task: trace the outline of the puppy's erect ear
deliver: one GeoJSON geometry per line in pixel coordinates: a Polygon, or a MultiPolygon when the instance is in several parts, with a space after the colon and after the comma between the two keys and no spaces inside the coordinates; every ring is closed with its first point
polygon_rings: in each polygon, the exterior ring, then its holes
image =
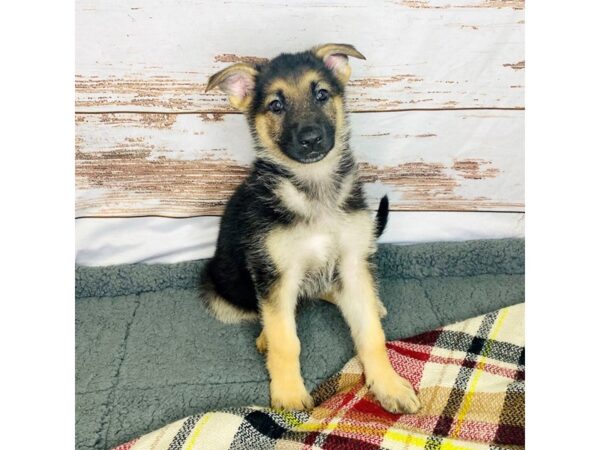
{"type": "Polygon", "coordinates": [[[243,111],[247,110],[253,97],[255,82],[257,71],[254,66],[244,63],[237,63],[216,73],[209,78],[205,92],[207,92],[217,87],[227,94],[230,102],[236,109],[243,111]]]}
{"type": "Polygon", "coordinates": [[[348,55],[356,58],[366,60],[365,56],[360,53],[354,46],[347,44],[325,44],[316,47],[312,50],[315,55],[323,60],[325,64],[343,84],[346,84],[350,77],[351,71],[348,61],[348,55]]]}

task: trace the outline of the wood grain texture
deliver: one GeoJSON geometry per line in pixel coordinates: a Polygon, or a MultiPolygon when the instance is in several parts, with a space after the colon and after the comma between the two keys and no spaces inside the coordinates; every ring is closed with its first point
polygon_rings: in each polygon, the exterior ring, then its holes
{"type": "MultiPolygon", "coordinates": [[[[76,119],[76,212],[78,217],[127,217],[151,215],[177,217],[220,214],[227,199],[246,174],[253,157],[251,139],[243,117],[239,115],[205,114],[142,114],[108,113],[104,114],[77,114],[76,119]]],[[[512,211],[523,211],[523,111],[450,111],[440,112],[420,111],[352,114],[352,146],[360,164],[362,178],[366,183],[370,205],[375,206],[381,196],[388,193],[393,210],[512,211]]]]}
{"type": "Polygon", "coordinates": [[[353,77],[348,88],[348,104],[351,111],[389,111],[417,109],[487,108],[523,108],[524,60],[523,36],[524,22],[523,0],[348,0],[280,2],[275,0],[218,2],[203,0],[144,0],[79,0],[76,4],[76,107],[79,112],[133,111],[140,112],[232,112],[223,95],[217,92],[203,93],[209,75],[231,63],[241,61],[254,62],[273,57],[283,51],[299,51],[327,41],[343,41],[355,44],[367,57],[367,61],[353,61],[353,77]]]}

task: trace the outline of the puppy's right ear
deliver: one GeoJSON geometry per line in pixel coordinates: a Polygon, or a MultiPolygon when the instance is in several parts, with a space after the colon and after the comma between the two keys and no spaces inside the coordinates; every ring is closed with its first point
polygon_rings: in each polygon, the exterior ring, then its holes
{"type": "Polygon", "coordinates": [[[351,72],[350,66],[348,62],[348,55],[359,59],[366,60],[365,56],[361,53],[353,46],[349,44],[339,44],[331,43],[318,46],[312,49],[313,53],[318,57],[322,59],[325,64],[344,85],[348,82],[351,72]]]}
{"type": "Polygon", "coordinates": [[[257,70],[251,65],[244,63],[237,63],[216,73],[209,78],[205,91],[205,93],[217,87],[228,95],[230,103],[237,109],[241,111],[246,111],[250,105],[254,94],[255,78],[257,74],[257,70]]]}

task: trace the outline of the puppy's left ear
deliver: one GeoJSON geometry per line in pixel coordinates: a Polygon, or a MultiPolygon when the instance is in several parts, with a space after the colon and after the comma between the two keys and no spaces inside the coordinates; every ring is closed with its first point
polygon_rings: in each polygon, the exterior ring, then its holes
{"type": "Polygon", "coordinates": [[[242,111],[246,111],[251,103],[254,93],[255,79],[258,72],[254,66],[244,63],[237,63],[216,73],[209,78],[205,91],[205,93],[217,87],[228,95],[230,103],[237,109],[242,111]]]}
{"type": "Polygon", "coordinates": [[[365,56],[358,51],[354,46],[347,44],[325,44],[312,49],[313,53],[319,58],[323,60],[325,64],[343,84],[347,83],[350,77],[351,71],[348,61],[348,55],[359,59],[366,60],[365,56]]]}

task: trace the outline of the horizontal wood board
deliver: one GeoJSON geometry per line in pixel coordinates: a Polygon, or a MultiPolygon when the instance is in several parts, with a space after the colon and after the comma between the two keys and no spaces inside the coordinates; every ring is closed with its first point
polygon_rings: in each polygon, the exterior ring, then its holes
{"type": "Polygon", "coordinates": [[[479,0],[418,1],[354,0],[280,2],[276,1],[243,1],[217,2],[205,0],[128,0],[79,0],[76,4],[76,110],[81,112],[135,111],[149,112],[233,112],[220,92],[203,93],[209,75],[234,62],[245,61],[254,62],[273,57],[284,51],[302,51],[316,44],[333,41],[352,43],[368,57],[366,61],[352,61],[353,76],[348,87],[348,106],[351,111],[383,111],[413,109],[483,108],[522,108],[524,104],[524,18],[523,1],[479,0]]]}
{"type": "MultiPolygon", "coordinates": [[[[77,217],[123,217],[151,215],[177,217],[220,214],[227,199],[245,176],[253,157],[252,142],[243,116],[223,114],[142,114],[107,113],[103,114],[77,114],[76,119],[76,149],[77,217]]],[[[440,112],[420,111],[351,115],[353,148],[360,165],[361,177],[366,183],[370,206],[375,207],[381,196],[388,193],[392,210],[513,211],[523,211],[523,111],[450,111],[440,112]]]]}

